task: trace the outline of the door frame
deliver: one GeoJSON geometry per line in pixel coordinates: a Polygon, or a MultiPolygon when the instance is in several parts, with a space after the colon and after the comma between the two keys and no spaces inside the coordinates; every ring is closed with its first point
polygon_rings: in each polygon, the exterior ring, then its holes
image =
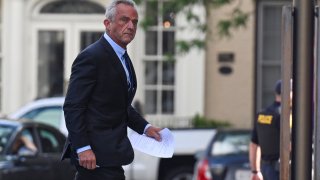
{"type": "Polygon", "coordinates": [[[80,50],[81,32],[86,31],[99,31],[103,32],[104,30],[103,22],[96,21],[86,22],[79,20],[70,20],[64,21],[54,20],[50,20],[37,22],[33,23],[32,30],[32,40],[31,44],[32,48],[31,55],[31,69],[30,74],[31,72],[32,93],[31,93],[33,97],[37,97],[38,92],[38,55],[39,51],[38,44],[39,39],[38,32],[43,30],[54,31],[60,31],[64,32],[64,70],[63,74],[64,78],[64,92],[68,83],[71,72],[71,67],[74,60],[80,50]]]}

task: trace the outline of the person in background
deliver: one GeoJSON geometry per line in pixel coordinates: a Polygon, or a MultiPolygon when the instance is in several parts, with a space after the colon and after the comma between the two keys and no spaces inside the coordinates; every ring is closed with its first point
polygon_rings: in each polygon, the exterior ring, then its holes
{"type": "Polygon", "coordinates": [[[136,92],[137,84],[134,68],[132,63],[127,53],[127,46],[134,38],[136,33],[138,22],[138,14],[134,1],[130,0],[113,0],[106,10],[104,24],[106,31],[100,39],[85,49],[78,55],[73,63],[69,84],[63,108],[65,116],[66,125],[68,130],[68,136],[61,159],[70,158],[77,170],[75,180],[124,180],[125,178],[122,166],[131,163],[134,157],[134,153],[127,135],[127,126],[141,134],[145,133],[146,135],[155,139],[161,142],[160,128],[152,126],[135,110],[131,104],[136,92]]]}
{"type": "Polygon", "coordinates": [[[22,134],[17,137],[12,146],[12,154],[21,155],[35,155],[37,152],[37,148],[33,142],[32,140],[31,140],[26,136],[22,134]]]}
{"type": "MultiPolygon", "coordinates": [[[[265,109],[258,113],[253,127],[251,141],[249,147],[249,154],[250,164],[252,172],[252,180],[279,180],[279,169],[280,147],[280,129],[281,95],[281,89],[282,81],[278,80],[275,85],[275,97],[274,102],[265,109]]],[[[292,97],[292,93],[290,96],[292,97]]]]}

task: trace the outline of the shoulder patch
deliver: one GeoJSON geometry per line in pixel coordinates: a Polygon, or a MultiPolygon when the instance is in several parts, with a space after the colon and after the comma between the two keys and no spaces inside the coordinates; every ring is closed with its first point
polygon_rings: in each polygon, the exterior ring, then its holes
{"type": "Polygon", "coordinates": [[[272,122],[273,116],[271,115],[264,115],[260,114],[258,117],[258,123],[263,124],[271,124],[272,122]]]}

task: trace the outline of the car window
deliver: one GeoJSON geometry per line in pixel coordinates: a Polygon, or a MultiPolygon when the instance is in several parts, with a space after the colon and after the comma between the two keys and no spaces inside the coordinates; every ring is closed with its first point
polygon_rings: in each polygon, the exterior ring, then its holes
{"type": "Polygon", "coordinates": [[[63,148],[63,143],[61,139],[56,133],[48,129],[40,129],[39,132],[40,139],[42,150],[45,153],[61,153],[63,148]]]}
{"type": "Polygon", "coordinates": [[[18,133],[12,144],[11,149],[11,154],[22,155],[34,155],[37,153],[38,149],[38,148],[34,140],[34,136],[31,128],[27,128],[27,129],[22,130],[21,133],[18,133]]]}
{"type": "Polygon", "coordinates": [[[222,155],[234,154],[243,153],[248,153],[249,150],[250,134],[249,132],[223,132],[225,133],[218,134],[213,144],[212,145],[211,155],[213,156],[222,155]]]}
{"type": "Polygon", "coordinates": [[[62,108],[59,106],[51,106],[53,107],[49,107],[39,108],[31,111],[22,116],[22,118],[25,118],[34,120],[38,122],[42,122],[53,126],[57,128],[61,127],[60,126],[60,121],[62,113],[62,108]]]}
{"type": "Polygon", "coordinates": [[[9,140],[15,130],[15,127],[12,126],[2,125],[0,127],[0,152],[1,154],[8,145],[9,140]]]}

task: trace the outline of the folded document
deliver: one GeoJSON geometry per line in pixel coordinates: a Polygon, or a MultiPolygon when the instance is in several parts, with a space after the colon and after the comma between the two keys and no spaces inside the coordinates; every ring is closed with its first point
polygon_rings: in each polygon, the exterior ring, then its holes
{"type": "Polygon", "coordinates": [[[150,155],[153,156],[165,158],[170,158],[173,156],[175,143],[174,142],[174,138],[170,130],[166,128],[165,128],[160,131],[160,134],[162,139],[160,142],[156,140],[145,135],[141,135],[135,132],[136,131],[131,131],[129,134],[129,139],[134,149],[150,155]]]}

